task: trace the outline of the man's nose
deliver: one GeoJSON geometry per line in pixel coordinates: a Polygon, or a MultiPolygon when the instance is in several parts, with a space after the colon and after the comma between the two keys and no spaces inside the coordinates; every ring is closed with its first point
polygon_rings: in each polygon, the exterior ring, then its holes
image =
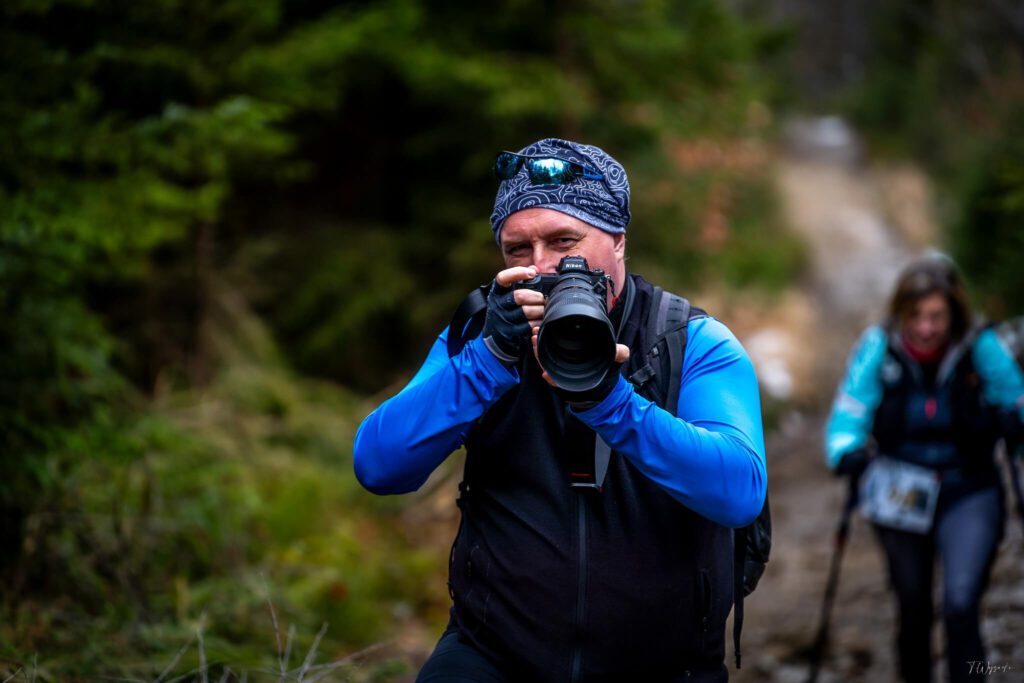
{"type": "Polygon", "coordinates": [[[543,273],[552,273],[556,272],[559,259],[557,254],[542,246],[534,247],[533,258],[533,264],[538,268],[538,272],[543,273]]]}

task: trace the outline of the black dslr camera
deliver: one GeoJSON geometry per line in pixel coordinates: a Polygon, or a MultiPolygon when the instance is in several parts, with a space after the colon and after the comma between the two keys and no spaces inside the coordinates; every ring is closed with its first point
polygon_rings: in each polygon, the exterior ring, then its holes
{"type": "Polygon", "coordinates": [[[538,357],[542,367],[559,387],[571,391],[586,391],[599,385],[614,364],[617,335],[607,314],[606,298],[608,277],[601,269],[590,270],[586,259],[581,256],[568,256],[561,259],[556,273],[540,275],[513,285],[515,289],[527,288],[542,292],[547,299],[538,339],[538,357]]]}

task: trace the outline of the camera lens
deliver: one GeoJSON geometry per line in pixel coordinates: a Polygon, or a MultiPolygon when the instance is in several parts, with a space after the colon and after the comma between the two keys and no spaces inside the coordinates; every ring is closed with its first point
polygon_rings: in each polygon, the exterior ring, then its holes
{"type": "Polygon", "coordinates": [[[615,332],[606,312],[605,300],[595,292],[590,276],[566,273],[561,276],[548,297],[538,340],[538,354],[541,365],[558,386],[571,391],[583,391],[596,387],[614,364],[615,350],[615,332]]]}

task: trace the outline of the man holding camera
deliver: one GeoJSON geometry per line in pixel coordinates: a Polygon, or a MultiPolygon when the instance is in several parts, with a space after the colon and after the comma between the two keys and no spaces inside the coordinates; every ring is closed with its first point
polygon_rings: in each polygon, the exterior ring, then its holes
{"type": "Polygon", "coordinates": [[[625,231],[629,221],[629,185],[622,165],[598,148],[558,139],[543,139],[518,153],[499,153],[494,170],[501,180],[491,222],[507,268],[499,272],[488,291],[479,319],[483,328],[462,320],[442,333],[410,385],[382,404],[361,425],[354,445],[355,471],[364,488],[382,495],[415,491],[450,453],[464,445],[468,451],[458,504],[463,522],[453,545],[448,577],[453,603],[451,623],[417,678],[421,682],[488,681],[725,681],[725,624],[737,586],[733,571],[733,528],[749,524],[761,511],[768,487],[757,382],[748,356],[730,331],[716,319],[690,311],[688,303],[663,293],[625,268],[625,231]],[[677,394],[659,397],[654,390],[663,359],[674,355],[677,394]],[[682,338],[660,329],[672,302],[683,302],[682,338]],[[556,323],[552,318],[555,306],[573,314],[556,323]]]}

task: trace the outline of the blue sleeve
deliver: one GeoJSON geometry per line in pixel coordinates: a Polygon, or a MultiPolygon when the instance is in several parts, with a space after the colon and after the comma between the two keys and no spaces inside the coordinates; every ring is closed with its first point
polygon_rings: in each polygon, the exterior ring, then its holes
{"type": "Polygon", "coordinates": [[[825,451],[827,466],[835,468],[843,455],[867,444],[875,413],[881,401],[883,392],[881,369],[886,355],[887,335],[882,327],[872,326],[865,331],[852,352],[847,364],[846,373],[835,396],[825,432],[825,451]]]}
{"type": "Polygon", "coordinates": [[[379,494],[404,493],[418,489],[441,462],[462,445],[469,428],[487,409],[519,381],[516,371],[508,369],[490,352],[479,338],[470,341],[457,356],[447,357],[447,328],[435,342],[425,362],[409,383],[396,395],[385,401],[364,419],[356,433],[353,454],[356,477],[367,490],[379,494]]]}
{"type": "Polygon", "coordinates": [[[990,404],[1009,411],[1016,411],[1020,418],[1024,420],[1024,374],[1010,352],[1003,344],[994,330],[990,328],[980,333],[973,347],[973,359],[975,367],[982,380],[984,398],[990,404]]]}
{"type": "Polygon", "coordinates": [[[712,318],[700,318],[688,323],[688,340],[679,392],[678,415],[674,416],[636,393],[630,383],[621,378],[612,393],[601,403],[577,415],[614,449],[626,456],[642,472],[687,507],[719,524],[735,528],[750,523],[761,512],[767,489],[767,475],[758,386],[752,363],[740,343],[723,324],[712,318]]]}

